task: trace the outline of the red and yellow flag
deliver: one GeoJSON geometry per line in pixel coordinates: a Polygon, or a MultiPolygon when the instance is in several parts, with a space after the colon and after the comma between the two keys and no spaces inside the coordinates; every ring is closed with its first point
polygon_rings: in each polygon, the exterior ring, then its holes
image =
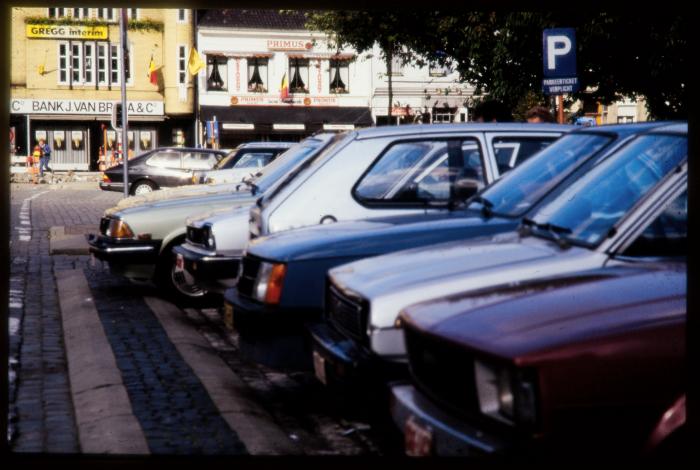
{"type": "Polygon", "coordinates": [[[152,84],[157,85],[157,79],[156,66],[154,60],[152,55],[149,64],[148,75],[149,79],[152,84]]]}
{"type": "Polygon", "coordinates": [[[289,95],[289,86],[287,78],[286,71],[282,79],[280,91],[280,97],[283,101],[284,100],[288,99],[289,95]]]}

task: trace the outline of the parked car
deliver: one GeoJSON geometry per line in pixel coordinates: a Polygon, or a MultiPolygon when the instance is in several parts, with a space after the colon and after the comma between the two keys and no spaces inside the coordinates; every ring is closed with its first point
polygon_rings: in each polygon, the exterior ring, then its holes
{"type": "Polygon", "coordinates": [[[232,151],[224,158],[214,165],[212,170],[196,171],[193,176],[193,183],[240,183],[244,177],[253,177],[261,171],[263,167],[272,162],[276,157],[294,146],[296,142],[251,142],[242,144],[232,151]]]}
{"type": "Polygon", "coordinates": [[[405,308],[399,317],[404,333],[412,381],[392,386],[390,408],[394,421],[404,433],[406,453],[413,456],[444,455],[524,454],[554,458],[566,456],[643,456],[666,450],[677,453],[688,442],[685,420],[686,366],[686,264],[641,265],[604,268],[500,288],[459,294],[405,308]]]}
{"type": "MultiPolygon", "coordinates": [[[[520,124],[477,125],[452,124],[448,125],[412,125],[365,129],[349,133],[332,151],[308,163],[308,170],[277,191],[265,195],[250,212],[250,219],[276,221],[263,231],[277,232],[303,226],[375,216],[448,214],[454,202],[473,193],[499,176],[499,161],[507,165],[516,165],[574,127],[553,125],[533,127],[520,124]],[[458,175],[463,186],[451,183],[458,175]]],[[[252,228],[249,238],[248,214],[219,215],[213,220],[202,218],[190,222],[187,233],[193,235],[176,251],[181,256],[188,279],[206,289],[221,292],[232,285],[236,276],[238,261],[250,238],[258,236],[262,229],[252,228]],[[212,233],[217,248],[206,247],[200,242],[212,233]],[[232,257],[228,268],[219,256],[232,257]],[[217,269],[209,269],[207,265],[218,265],[217,269]]]]}
{"type": "MultiPolygon", "coordinates": [[[[330,268],[356,260],[402,250],[454,240],[464,241],[515,230],[523,216],[553,197],[637,133],[652,128],[654,123],[581,130],[566,134],[485,189],[469,202],[450,211],[429,215],[422,214],[369,219],[309,227],[273,234],[255,239],[249,246],[242,261],[243,273],[238,286],[226,294],[225,301],[231,305],[239,335],[239,345],[242,354],[273,366],[293,363],[312,367],[308,339],[303,327],[305,323],[319,321],[323,312],[326,274],[330,268]],[[285,274],[280,283],[281,293],[276,304],[257,297],[254,287],[265,265],[284,266],[285,274]],[[279,347],[276,343],[295,346],[294,351],[279,347]]],[[[331,325],[312,326],[315,335],[334,336],[331,325]]]]}
{"type": "Polygon", "coordinates": [[[335,337],[314,336],[314,356],[317,375],[327,381],[353,381],[381,368],[402,369],[407,364],[403,336],[397,321],[399,312],[410,305],[455,294],[507,286],[540,278],[561,275],[575,271],[618,265],[634,265],[653,259],[685,257],[687,230],[687,123],[656,128],[636,137],[569,186],[555,198],[524,219],[519,233],[500,234],[481,242],[452,242],[397,252],[340,266],[329,271],[329,299],[326,303],[328,322],[335,327],[335,337]]]}
{"type": "Polygon", "coordinates": [[[191,215],[221,209],[230,209],[251,204],[262,195],[285,182],[285,176],[311,158],[320,153],[339,138],[336,134],[326,133],[307,138],[297,146],[295,151],[286,152],[283,158],[279,158],[263,169],[261,176],[244,184],[245,189],[220,192],[151,202],[114,211],[108,210],[100,223],[100,235],[89,235],[90,252],[100,259],[108,262],[112,271],[133,279],[152,279],[180,300],[189,300],[193,296],[184,296],[178,289],[178,285],[172,277],[178,274],[172,270],[172,248],[184,240],[186,218],[191,215]]]}
{"type": "MultiPolygon", "coordinates": [[[[193,172],[197,170],[207,170],[213,168],[215,164],[226,156],[225,152],[219,150],[178,147],[160,147],[137,156],[128,160],[129,194],[136,195],[151,192],[162,187],[177,186],[191,184],[193,172]]],[[[123,170],[122,163],[103,172],[102,179],[99,185],[102,190],[119,191],[124,191],[123,170]]]]}

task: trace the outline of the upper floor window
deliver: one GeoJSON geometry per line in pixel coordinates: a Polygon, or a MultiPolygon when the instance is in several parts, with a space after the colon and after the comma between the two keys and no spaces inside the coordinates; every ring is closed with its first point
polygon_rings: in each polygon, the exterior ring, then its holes
{"type": "Polygon", "coordinates": [[[227,91],[227,68],[228,61],[226,57],[222,56],[213,56],[207,55],[207,91],[227,91]]]}
{"type": "Polygon", "coordinates": [[[138,20],[139,18],[139,9],[135,8],[128,8],[127,11],[127,15],[128,19],[138,20]]]}
{"type": "Polygon", "coordinates": [[[291,77],[290,84],[290,93],[309,93],[309,89],[308,85],[309,81],[309,59],[289,58],[289,76],[291,77]]]}
{"type": "Polygon", "coordinates": [[[403,61],[401,57],[394,55],[393,57],[392,55],[391,66],[391,75],[396,75],[400,76],[403,75],[403,61]]]}
{"type": "Polygon", "coordinates": [[[53,18],[60,18],[67,17],[68,15],[68,10],[70,9],[64,8],[48,8],[48,17],[53,18]]]}
{"type": "Polygon", "coordinates": [[[117,17],[116,11],[115,10],[117,9],[111,8],[98,8],[97,11],[97,17],[100,19],[108,21],[115,21],[117,17]]]}
{"type": "MultiPolygon", "coordinates": [[[[63,41],[58,44],[58,83],[74,86],[96,85],[118,85],[120,81],[119,67],[120,63],[119,57],[120,49],[119,44],[110,44],[106,42],[78,41],[63,41]]],[[[129,53],[127,71],[127,84],[131,84],[130,70],[133,64],[129,53]]],[[[134,46],[130,45],[130,49],[134,46]]]]}
{"type": "Polygon", "coordinates": [[[88,8],[73,8],[72,10],[72,14],[73,18],[77,18],[81,19],[86,18],[90,18],[90,9],[88,8]]]}
{"type": "Polygon", "coordinates": [[[178,18],[178,22],[182,23],[187,21],[187,10],[185,9],[178,9],[178,14],[177,12],[178,18]]]}
{"type": "Polygon", "coordinates": [[[186,62],[187,58],[186,53],[186,45],[179,45],[178,48],[178,84],[186,84],[186,62]]]}
{"type": "Polygon", "coordinates": [[[256,58],[248,58],[248,92],[264,93],[267,92],[268,74],[268,58],[256,58]]]}
{"type": "Polygon", "coordinates": [[[330,93],[349,93],[349,62],[345,60],[330,60],[329,66],[330,78],[330,93]]]}

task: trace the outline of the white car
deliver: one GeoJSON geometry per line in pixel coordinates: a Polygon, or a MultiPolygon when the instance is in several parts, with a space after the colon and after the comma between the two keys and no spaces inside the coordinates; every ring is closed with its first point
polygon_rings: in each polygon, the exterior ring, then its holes
{"type": "MultiPolygon", "coordinates": [[[[687,123],[657,128],[632,140],[573,184],[556,198],[536,212],[532,219],[524,219],[519,233],[498,235],[489,241],[478,243],[452,242],[399,252],[342,265],[329,271],[329,298],[326,309],[327,322],[339,336],[333,342],[327,337],[314,337],[314,359],[319,379],[326,382],[335,365],[366,370],[369,363],[399,366],[406,362],[404,338],[397,320],[401,311],[411,305],[456,294],[466,296],[502,286],[513,286],[521,282],[606,266],[627,265],[685,257],[687,230],[687,123]]],[[[497,302],[501,297],[497,293],[478,302],[497,302]]]]}
{"type": "Polygon", "coordinates": [[[291,142],[250,142],[240,145],[215,165],[212,170],[197,172],[193,177],[194,183],[216,184],[223,183],[240,183],[244,178],[253,177],[281,154],[293,147],[297,143],[291,142]]]}
{"type": "Polygon", "coordinates": [[[261,235],[306,226],[345,220],[357,220],[371,217],[450,212],[449,205],[460,197],[465,198],[497,179],[500,175],[550,144],[573,127],[558,125],[530,125],[519,123],[471,124],[421,125],[372,128],[348,133],[331,148],[308,162],[308,168],[257,201],[248,215],[237,210],[227,215],[217,215],[215,220],[199,218],[188,223],[188,239],[178,250],[188,274],[185,278],[202,286],[207,290],[221,292],[234,285],[238,270],[238,263],[249,240],[261,235]],[[456,180],[465,183],[466,195],[456,196],[456,180]],[[217,248],[206,247],[201,241],[209,238],[210,233],[217,248]],[[224,260],[229,261],[229,267],[223,267],[224,260]]]}

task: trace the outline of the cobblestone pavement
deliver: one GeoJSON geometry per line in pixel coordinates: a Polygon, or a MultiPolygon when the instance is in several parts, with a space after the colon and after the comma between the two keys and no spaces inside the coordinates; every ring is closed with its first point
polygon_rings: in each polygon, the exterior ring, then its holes
{"type": "MultiPolygon", "coordinates": [[[[171,343],[160,324],[143,300],[143,296],[160,296],[153,286],[133,284],[110,273],[105,265],[86,256],[48,255],[48,229],[53,226],[66,226],[66,233],[79,233],[89,226],[96,228],[103,211],[121,199],[121,194],[88,189],[74,190],[67,189],[45,190],[46,186],[12,185],[12,224],[21,229],[22,207],[29,211],[31,241],[18,241],[27,231],[13,230],[11,246],[10,326],[11,374],[16,373],[16,380],[11,383],[10,408],[11,419],[10,446],[15,452],[80,452],[69,386],[54,272],[65,269],[83,269],[107,337],[115,356],[136,417],[142,426],[151,453],[194,454],[237,454],[246,452],[245,446],[218,413],[202,384],[171,343]]],[[[250,388],[252,396],[306,455],[370,455],[399,453],[396,437],[385,420],[370,420],[362,407],[347,408],[341,400],[329,393],[308,373],[282,373],[241,360],[237,352],[236,337],[224,327],[221,316],[216,309],[189,309],[184,310],[191,326],[204,336],[223,360],[250,388]]]]}

